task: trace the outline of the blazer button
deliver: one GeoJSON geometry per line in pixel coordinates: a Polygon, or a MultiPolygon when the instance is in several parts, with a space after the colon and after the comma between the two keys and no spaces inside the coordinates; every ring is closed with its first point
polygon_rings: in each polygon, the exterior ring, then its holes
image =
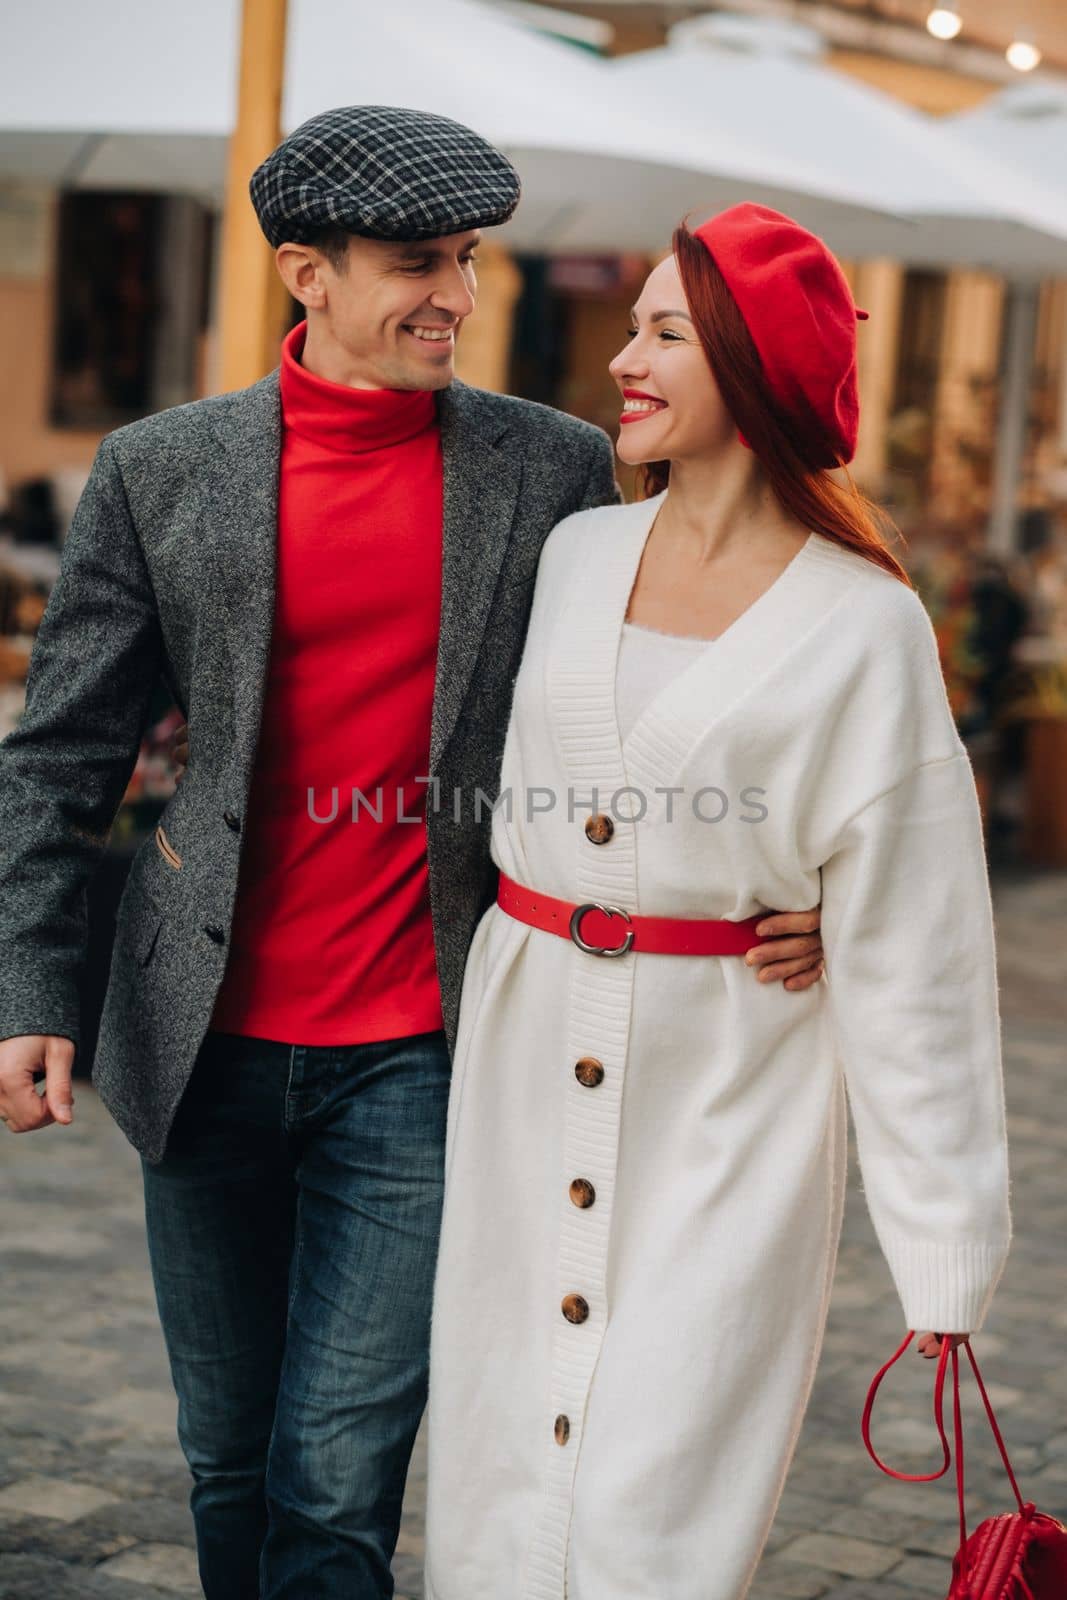
{"type": "Polygon", "coordinates": [[[584,824],[586,836],[594,845],[603,845],[610,841],[614,833],[614,823],[609,816],[602,814],[596,814],[589,817],[584,824]]]}
{"type": "Polygon", "coordinates": [[[554,1434],[556,1442],[561,1446],[566,1444],[569,1438],[570,1432],[570,1426],[569,1419],[565,1414],[561,1414],[556,1417],[554,1427],[554,1434]]]}
{"type": "Polygon", "coordinates": [[[590,1181],[583,1179],[575,1179],[570,1183],[569,1192],[571,1201],[579,1208],[587,1208],[593,1205],[596,1197],[594,1185],[590,1181]]]}
{"type": "Polygon", "coordinates": [[[203,930],[215,943],[222,944],[225,942],[225,931],[220,927],[216,925],[205,925],[203,930]]]}
{"type": "Polygon", "coordinates": [[[575,1065],[575,1075],[580,1084],[590,1088],[598,1086],[604,1078],[604,1067],[598,1059],[593,1057],[582,1057],[575,1065]]]}
{"type": "Polygon", "coordinates": [[[573,1293],[564,1297],[561,1306],[564,1317],[570,1322],[576,1324],[582,1323],[589,1317],[589,1305],[582,1296],[573,1293]]]}
{"type": "Polygon", "coordinates": [[[226,810],[223,814],[223,820],[230,829],[236,833],[240,833],[241,825],[240,819],[236,814],[230,810],[226,810]]]}

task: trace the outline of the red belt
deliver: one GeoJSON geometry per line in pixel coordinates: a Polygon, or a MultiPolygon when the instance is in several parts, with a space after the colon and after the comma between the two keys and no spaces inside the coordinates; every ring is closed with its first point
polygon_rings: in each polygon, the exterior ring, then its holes
{"type": "Polygon", "coordinates": [[[686,955],[739,955],[764,942],[754,929],[767,912],[761,912],[742,921],[676,918],[630,914],[618,906],[598,902],[572,903],[546,895],[521,885],[500,872],[497,903],[509,916],[538,929],[571,939],[579,949],[598,956],[619,956],[633,949],[644,952],[686,955]],[[624,923],[625,935],[620,944],[618,926],[611,927],[616,917],[624,923]]]}

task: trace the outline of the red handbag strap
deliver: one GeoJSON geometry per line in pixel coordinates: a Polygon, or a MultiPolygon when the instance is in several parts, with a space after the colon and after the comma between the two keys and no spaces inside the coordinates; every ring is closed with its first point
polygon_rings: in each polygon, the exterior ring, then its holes
{"type": "Polygon", "coordinates": [[[900,1359],[915,1335],[911,1330],[893,1356],[882,1366],[873,1379],[868,1392],[862,1416],[861,1429],[866,1448],[878,1467],[888,1475],[901,1481],[924,1482],[936,1480],[946,1473],[952,1460],[943,1422],[943,1396],[945,1373],[949,1351],[947,1341],[943,1344],[936,1371],[934,1397],[934,1416],[943,1449],[943,1463],[939,1471],[922,1474],[908,1474],[899,1472],[887,1466],[875,1452],[870,1435],[870,1421],[876,1394],[888,1370],[900,1359]]]}
{"type": "Polygon", "coordinates": [[[968,1339],[963,1346],[967,1353],[1000,1454],[1020,1510],[1024,1510],[1024,1503],[1011,1465],[1003,1438],[995,1417],[992,1407],[968,1339]]]}
{"type": "MultiPolygon", "coordinates": [[[[910,1330],[894,1355],[885,1363],[872,1380],[862,1415],[861,1430],[866,1448],[878,1467],[888,1475],[901,1481],[926,1482],[941,1478],[949,1468],[951,1456],[943,1421],[943,1396],[946,1368],[951,1354],[953,1373],[953,1419],[961,1550],[967,1541],[964,1495],[964,1459],[959,1384],[958,1350],[951,1347],[947,1337],[942,1340],[935,1378],[934,1395],[934,1417],[943,1450],[943,1463],[939,1471],[923,1474],[905,1474],[888,1467],[876,1454],[870,1437],[870,1420],[877,1391],[886,1373],[903,1354],[915,1336],[915,1330],[910,1330]]],[[[1020,1510],[1025,1508],[998,1424],[969,1341],[965,1340],[963,1345],[974,1373],[991,1427],[1020,1510]]]]}

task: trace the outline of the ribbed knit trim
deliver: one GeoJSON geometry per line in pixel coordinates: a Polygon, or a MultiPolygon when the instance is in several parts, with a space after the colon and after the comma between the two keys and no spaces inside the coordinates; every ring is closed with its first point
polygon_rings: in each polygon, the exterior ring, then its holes
{"type": "MultiPolygon", "coordinates": [[[[686,665],[645,707],[628,733],[625,744],[625,763],[630,782],[650,793],[656,784],[672,784],[696,747],[738,700],[753,693],[764,676],[781,664],[784,641],[796,644],[862,576],[856,557],[814,531],[775,580],[732,624],[686,665]]],[[[596,577],[601,586],[609,579],[604,566],[611,560],[625,589],[621,604],[625,608],[651,520],[650,515],[634,522],[632,542],[616,534],[600,553],[596,577]]]]}
{"type": "MultiPolygon", "coordinates": [[[[558,1068],[564,1087],[563,1173],[585,1177],[594,1184],[598,1202],[593,1209],[576,1209],[561,1183],[557,1294],[579,1293],[589,1302],[586,1322],[571,1326],[556,1305],[551,1376],[552,1390],[545,1418],[545,1491],[528,1553],[523,1600],[558,1600],[564,1592],[574,1479],[581,1448],[589,1392],[607,1324],[607,1265],[615,1189],[635,964],[601,959],[574,950],[567,1003],[567,1050],[558,1068]],[[605,1065],[604,1081],[593,1091],[575,1079],[573,1063],[582,1056],[595,1056],[605,1065]],[[552,1422],[560,1412],[570,1419],[570,1435],[565,1447],[554,1442],[552,1422]]],[[[585,567],[573,590],[577,602],[586,585],[608,587],[612,599],[576,626],[565,624],[567,648],[549,653],[548,689],[553,719],[575,800],[573,889],[576,900],[606,901],[636,911],[636,846],[633,828],[621,824],[607,847],[593,846],[583,832],[595,784],[598,790],[596,810],[606,811],[613,793],[626,783],[615,713],[614,684],[621,614],[628,591],[626,553],[607,570],[585,567]]]]}
{"type": "Polygon", "coordinates": [[[996,1243],[980,1242],[944,1243],[878,1235],[900,1297],[908,1327],[921,1331],[950,1332],[977,1332],[981,1328],[1007,1259],[1011,1238],[996,1243]]]}

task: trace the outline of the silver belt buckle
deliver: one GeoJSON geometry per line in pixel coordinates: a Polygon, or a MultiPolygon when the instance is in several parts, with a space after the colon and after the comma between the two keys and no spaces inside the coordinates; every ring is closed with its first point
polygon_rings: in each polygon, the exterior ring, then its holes
{"type": "Polygon", "coordinates": [[[571,916],[569,926],[570,937],[576,946],[587,953],[605,957],[615,957],[627,953],[633,945],[634,935],[632,928],[627,932],[623,944],[616,948],[598,947],[588,944],[581,936],[580,925],[585,913],[595,909],[610,917],[618,916],[628,923],[632,920],[629,914],[622,908],[597,902],[587,902],[577,906],[571,916]]]}

